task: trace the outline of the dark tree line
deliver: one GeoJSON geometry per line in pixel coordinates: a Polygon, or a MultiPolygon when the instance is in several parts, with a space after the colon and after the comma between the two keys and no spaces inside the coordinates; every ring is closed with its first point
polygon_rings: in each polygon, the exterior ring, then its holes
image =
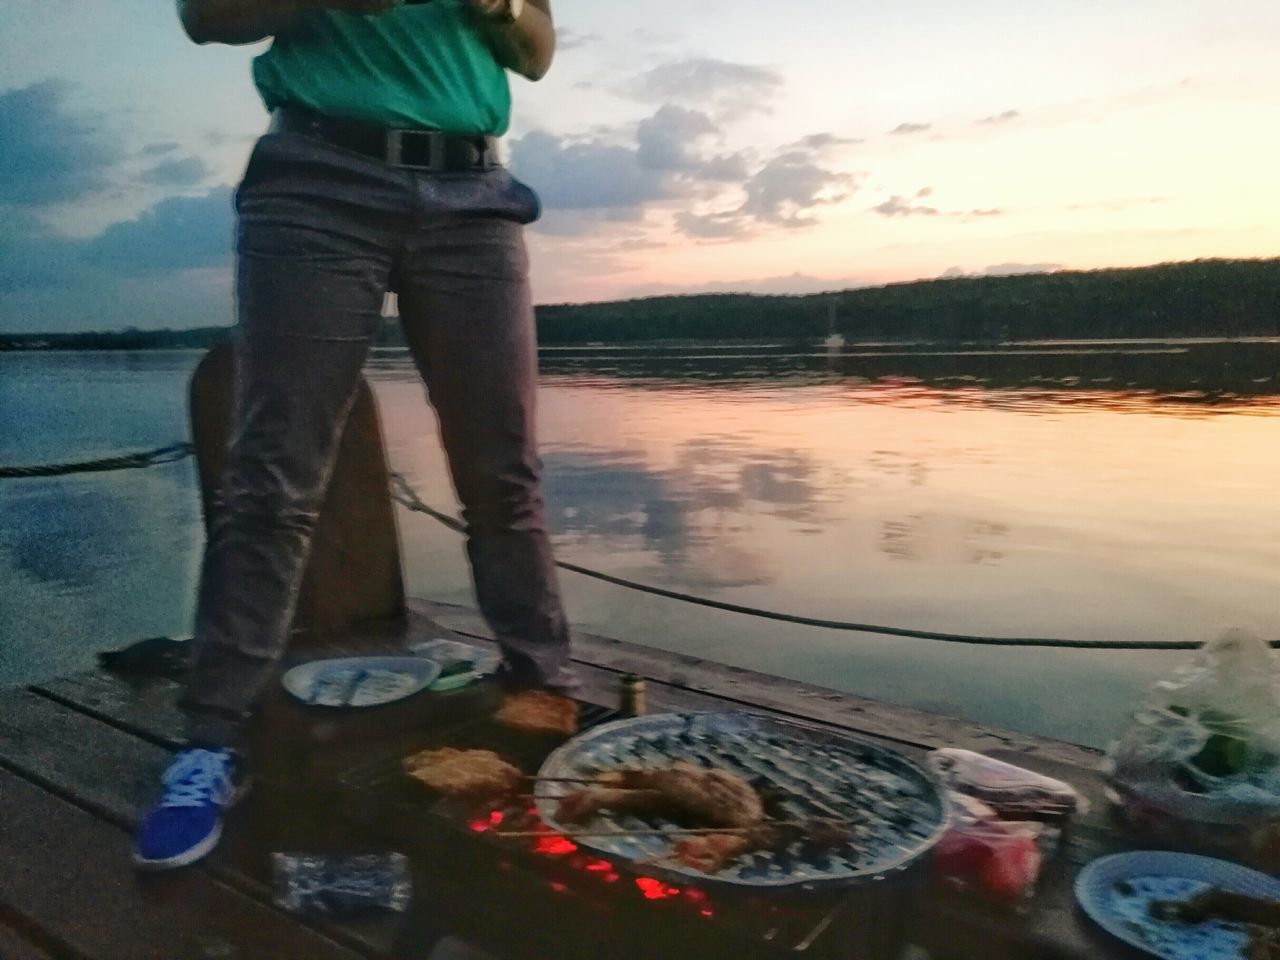
{"type": "Polygon", "coordinates": [[[820,338],[834,331],[849,340],[924,340],[961,342],[1042,339],[1280,335],[1280,259],[1261,260],[1206,260],[1141,268],[933,280],[802,296],[711,295],[662,297],[603,304],[541,307],[538,314],[540,340],[545,343],[713,338],[719,339],[820,338]]]}
{"type": "MultiPolygon", "coordinates": [[[[931,280],[810,295],[782,296],[723,294],[657,297],[609,303],[541,306],[537,310],[540,342],[546,344],[711,339],[770,340],[814,340],[837,332],[849,340],[920,340],[966,342],[1043,339],[1280,336],[1280,258],[1240,260],[1201,260],[1139,268],[931,280]]],[[[0,335],[0,349],[126,349],[200,347],[227,336],[226,327],[191,330],[129,331],[104,333],[0,335]]],[[[385,345],[404,344],[395,321],[387,323],[380,342],[385,345]]]]}

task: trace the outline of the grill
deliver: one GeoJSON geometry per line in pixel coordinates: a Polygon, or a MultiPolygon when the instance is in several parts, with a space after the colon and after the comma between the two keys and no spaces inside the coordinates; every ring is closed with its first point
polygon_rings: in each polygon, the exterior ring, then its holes
{"type": "MultiPolygon", "coordinates": [[[[894,752],[822,730],[764,716],[738,713],[665,714],[619,721],[594,729],[559,748],[544,762],[540,777],[591,779],[609,770],[663,768],[678,760],[735,773],[752,783],[769,802],[771,819],[798,821],[826,817],[850,824],[850,843],[820,847],[798,840],[784,850],[764,851],[743,857],[712,876],[664,860],[671,852],[670,839],[658,836],[586,837],[580,842],[606,856],[652,864],[651,869],[676,881],[774,888],[848,884],[888,875],[910,864],[936,842],[950,821],[949,803],[934,777],[894,752]]],[[[679,827],[675,822],[605,814],[592,824],[622,832],[679,827]]],[[[577,788],[550,780],[540,786],[539,813],[548,826],[574,829],[556,822],[557,798],[577,788]]]]}
{"type": "Polygon", "coordinates": [[[580,720],[585,733],[566,744],[563,739],[520,734],[484,718],[434,729],[409,748],[344,771],[338,782],[347,811],[392,847],[411,855],[418,869],[416,913],[446,932],[472,939],[506,958],[595,958],[658,960],[734,955],[736,960],[789,956],[891,960],[901,949],[902,931],[920,889],[931,821],[940,829],[947,814],[926,773],[889,751],[758,717],[706,715],[739,720],[695,720],[681,734],[659,729],[671,719],[653,716],[613,724],[613,712],[584,703],[580,720]],[[899,828],[865,817],[856,823],[854,848],[832,852],[826,862],[782,850],[769,865],[753,857],[731,877],[685,872],[646,861],[651,849],[613,848],[614,839],[571,841],[543,819],[550,801],[528,797],[478,805],[437,795],[401,772],[402,758],[418,750],[444,746],[493,750],[529,774],[565,769],[569,777],[621,761],[670,762],[671,736],[696,740],[698,732],[717,735],[701,742],[702,753],[681,754],[766,780],[784,790],[812,790],[815,798],[808,806],[791,797],[781,800],[788,814],[840,815],[852,808],[834,785],[856,765],[860,788],[911,803],[911,819],[899,828]],[[831,751],[837,765],[802,779],[804,759],[796,743],[831,751]],[[734,746],[760,734],[778,751],[772,761],[734,746]],[[534,835],[517,838],[498,835],[517,831],[534,835]]]}

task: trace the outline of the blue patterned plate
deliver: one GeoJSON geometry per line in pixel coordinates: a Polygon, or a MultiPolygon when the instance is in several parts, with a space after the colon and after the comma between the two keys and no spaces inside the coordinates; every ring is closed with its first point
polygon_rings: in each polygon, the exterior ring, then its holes
{"type": "Polygon", "coordinates": [[[1149,914],[1152,902],[1185,900],[1210,887],[1258,897],[1280,899],[1280,881],[1242,866],[1207,857],[1169,852],[1134,852],[1103,857],[1090,863],[1076,878],[1075,892],[1082,909],[1102,928],[1127,943],[1166,960],[1244,960],[1249,937],[1243,925],[1218,921],[1191,924],[1179,921],[1156,919],[1149,914]]]}
{"type": "Polygon", "coordinates": [[[289,693],[308,704],[329,707],[370,707],[397,701],[422,691],[432,684],[442,671],[438,663],[424,658],[414,657],[378,657],[374,656],[313,661],[288,670],[282,678],[282,684],[289,693]]]}

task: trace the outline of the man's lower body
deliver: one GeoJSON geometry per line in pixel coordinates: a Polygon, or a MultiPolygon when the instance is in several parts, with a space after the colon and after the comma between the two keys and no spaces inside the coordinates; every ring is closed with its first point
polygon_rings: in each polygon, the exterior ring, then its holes
{"type": "MultiPolygon", "coordinates": [[[[270,133],[258,141],[239,191],[235,410],[226,472],[212,513],[197,607],[192,674],[183,701],[192,753],[209,756],[174,789],[179,794],[216,796],[223,807],[233,794],[247,724],[284,652],[314,528],[366,356],[380,329],[384,292],[395,289],[411,353],[428,389],[463,514],[478,603],[503,647],[507,680],[521,686],[571,690],[568,625],[562,608],[545,524],[535,432],[536,346],[522,228],[539,215],[536,196],[502,169],[434,174],[406,169],[298,133],[270,133]]],[[[143,866],[180,866],[168,853],[182,844],[160,828],[150,848],[141,834],[136,859],[143,866]]]]}

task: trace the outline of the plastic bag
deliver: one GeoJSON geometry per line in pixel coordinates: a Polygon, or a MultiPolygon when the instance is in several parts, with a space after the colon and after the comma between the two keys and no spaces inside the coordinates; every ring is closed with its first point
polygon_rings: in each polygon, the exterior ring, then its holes
{"type": "Polygon", "coordinates": [[[378,910],[402,912],[407,909],[412,895],[411,873],[408,859],[400,853],[335,856],[292,853],[272,853],[272,860],[275,901],[282,908],[295,912],[331,914],[378,910]]]}
{"type": "Polygon", "coordinates": [[[1010,820],[1041,820],[1049,822],[1060,822],[1077,813],[1087,811],[1087,803],[1069,784],[973,751],[954,748],[943,748],[931,752],[926,759],[929,766],[953,791],[975,797],[987,804],[1002,818],[1010,820]]]}
{"type": "Polygon", "coordinates": [[[932,851],[932,867],[937,876],[964,889],[975,890],[1000,901],[1015,902],[1030,897],[1034,891],[1045,858],[1040,843],[1045,828],[1043,824],[1026,821],[1015,822],[1001,819],[993,808],[973,797],[952,792],[951,797],[957,811],[956,822],[932,851]]]}
{"type": "Polygon", "coordinates": [[[1111,747],[1104,765],[1111,798],[1134,825],[1157,829],[1202,826],[1203,831],[1186,833],[1186,839],[1253,845],[1255,831],[1274,829],[1280,822],[1280,659],[1263,640],[1244,631],[1232,630],[1205,645],[1192,661],[1155,686],[1125,732],[1111,747]]]}

